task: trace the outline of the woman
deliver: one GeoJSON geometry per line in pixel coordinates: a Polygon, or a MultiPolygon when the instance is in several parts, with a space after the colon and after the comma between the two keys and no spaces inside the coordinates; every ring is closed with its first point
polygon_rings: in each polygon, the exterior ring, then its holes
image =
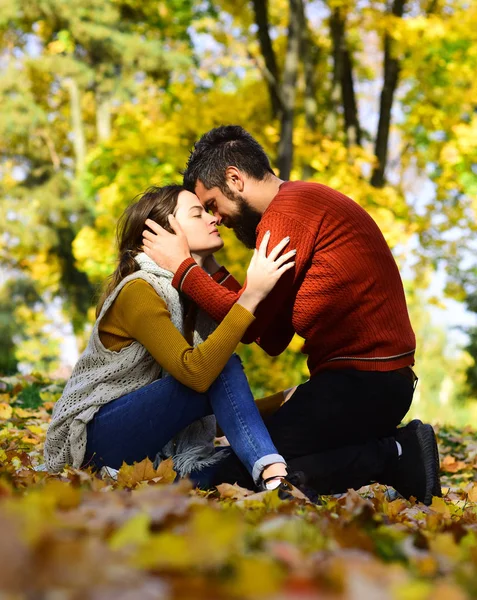
{"type": "Polygon", "coordinates": [[[268,236],[254,254],[247,273],[247,288],[219,327],[205,314],[182,298],[171,284],[173,274],[160,268],[142,252],[142,231],[148,218],[169,229],[168,219],[172,212],[186,235],[193,256],[200,266],[214,265],[211,256],[223,246],[214,217],[206,213],[196,196],[179,186],[151,187],[138,201],[126,210],[118,225],[119,265],[111,277],[98,306],[97,317],[88,345],[75,367],[62,396],[55,406],[45,445],[46,466],[51,473],[61,471],[65,465],[119,468],[123,462],[130,464],[148,457],[157,461],[172,455],[175,469],[183,476],[215,464],[220,458],[213,445],[217,421],[259,490],[278,487],[286,474],[286,462],[273,445],[255,404],[239,358],[232,353],[254,318],[253,313],[284,272],[293,266],[294,250],[281,254],[289,240],[284,239],[266,256],[268,236]]]}

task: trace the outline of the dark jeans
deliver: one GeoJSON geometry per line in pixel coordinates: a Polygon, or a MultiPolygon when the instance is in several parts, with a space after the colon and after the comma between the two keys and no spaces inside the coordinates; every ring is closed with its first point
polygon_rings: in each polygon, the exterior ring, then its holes
{"type": "MultiPolygon", "coordinates": [[[[346,369],[319,373],[309,381],[299,386],[290,400],[265,422],[279,453],[284,456],[291,470],[302,470],[307,474],[310,485],[323,494],[339,493],[349,488],[358,488],[373,481],[385,482],[386,472],[397,461],[397,449],[394,437],[395,430],[410,408],[414,389],[412,382],[398,372],[368,372],[346,369]]],[[[232,453],[214,472],[204,473],[203,477],[209,476],[208,484],[213,485],[224,481],[250,487],[250,478],[232,453]]]]}

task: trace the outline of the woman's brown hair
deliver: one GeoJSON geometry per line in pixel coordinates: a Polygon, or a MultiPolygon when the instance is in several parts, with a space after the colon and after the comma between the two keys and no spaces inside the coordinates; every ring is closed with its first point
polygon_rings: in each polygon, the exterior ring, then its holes
{"type": "Polygon", "coordinates": [[[170,185],[162,187],[153,186],[147,189],[134,204],[128,206],[119,219],[116,231],[116,237],[118,249],[118,265],[116,269],[107,279],[96,310],[96,316],[98,316],[106,299],[120,282],[129,275],[140,269],[139,265],[133,258],[142,251],[143,230],[148,229],[145,223],[146,219],[151,219],[168,231],[173,233],[167,217],[175,211],[179,194],[185,189],[179,185],[170,185]]]}

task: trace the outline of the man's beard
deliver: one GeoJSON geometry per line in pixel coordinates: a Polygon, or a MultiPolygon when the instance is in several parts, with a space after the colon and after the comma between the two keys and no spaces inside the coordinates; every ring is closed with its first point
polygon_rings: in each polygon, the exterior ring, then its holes
{"type": "Polygon", "coordinates": [[[248,204],[247,200],[241,194],[232,192],[231,189],[224,193],[229,199],[235,202],[238,210],[237,214],[226,218],[224,224],[233,230],[237,238],[249,249],[254,249],[256,245],[256,229],[263,215],[248,204]]]}

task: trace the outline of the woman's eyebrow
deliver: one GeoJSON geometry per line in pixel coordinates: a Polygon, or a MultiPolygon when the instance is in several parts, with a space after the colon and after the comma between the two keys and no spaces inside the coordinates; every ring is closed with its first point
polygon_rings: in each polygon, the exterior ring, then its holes
{"type": "Polygon", "coordinates": [[[190,206],[189,212],[190,212],[195,209],[200,211],[204,210],[203,209],[202,205],[198,206],[200,205],[196,205],[191,207],[190,206]]]}

